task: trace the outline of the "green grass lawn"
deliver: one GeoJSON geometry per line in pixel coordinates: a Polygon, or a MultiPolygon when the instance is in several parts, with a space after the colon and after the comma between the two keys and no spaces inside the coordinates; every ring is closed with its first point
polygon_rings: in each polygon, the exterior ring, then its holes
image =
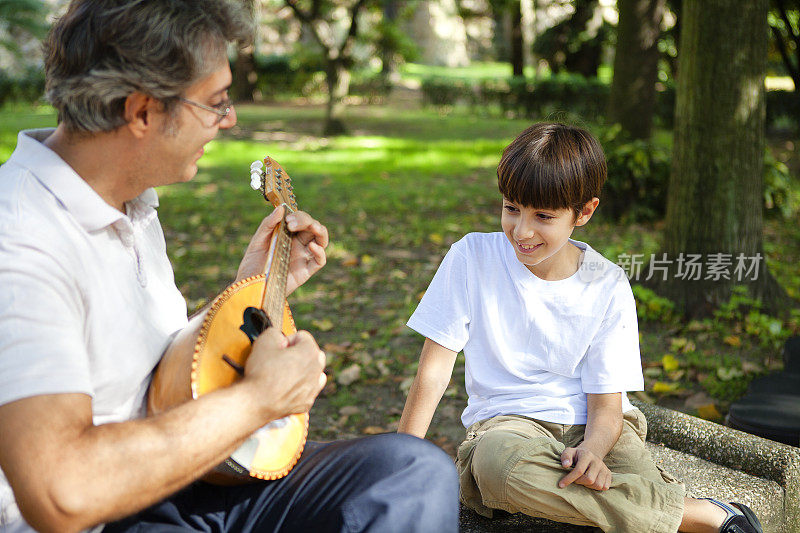
{"type": "MultiPolygon", "coordinates": [[[[197,177],[191,183],[162,188],[160,213],[177,282],[192,311],[215,296],[234,276],[243,250],[261,218],[269,212],[260,195],[249,188],[249,162],[270,155],[292,176],[299,205],[327,225],[332,236],[327,267],[289,299],[299,327],[312,331],[329,356],[331,379],[312,412],[312,438],[323,439],[390,430],[398,419],[423,340],[403,326],[450,244],[468,232],[499,230],[500,199],[494,171],[503,147],[530,122],[524,119],[478,117],[461,110],[446,115],[413,107],[365,106],[348,109],[349,135],[331,139],[319,137],[323,114],[321,106],[237,106],[239,124],[208,146],[197,177]]],[[[688,323],[673,316],[667,303],[637,288],[641,315],[641,342],[649,398],[659,403],[718,420],[731,400],[743,393],[750,378],[780,366],[780,341],[792,332],[800,334],[800,318],[773,319],[750,310],[747,302],[724,309],[713,319],[688,323]]],[[[652,254],[658,247],[661,224],[620,225],[595,217],[587,227],[576,230],[575,238],[585,240],[614,261],[620,253],[652,254]]],[[[795,298],[800,300],[800,228],[781,220],[766,220],[765,245],[772,271],[795,298]]],[[[430,436],[450,452],[465,399],[461,360],[436,419],[430,436]]],[[[5,108],[0,133],[0,162],[12,152],[18,128],[54,125],[52,109],[5,108]]],[[[669,132],[659,132],[655,139],[666,144],[671,142],[669,132]]]]}

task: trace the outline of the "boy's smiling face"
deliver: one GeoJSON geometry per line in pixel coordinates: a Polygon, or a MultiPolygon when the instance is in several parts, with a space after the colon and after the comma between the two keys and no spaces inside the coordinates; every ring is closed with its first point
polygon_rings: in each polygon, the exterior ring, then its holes
{"type": "Polygon", "coordinates": [[[501,223],[504,233],[514,248],[517,259],[527,267],[537,277],[548,280],[564,279],[577,271],[580,252],[574,245],[567,246],[568,240],[576,226],[582,226],[590,219],[599,202],[595,197],[585,205],[576,219],[573,209],[567,208],[555,209],[524,206],[504,198],[502,210],[501,223]]]}

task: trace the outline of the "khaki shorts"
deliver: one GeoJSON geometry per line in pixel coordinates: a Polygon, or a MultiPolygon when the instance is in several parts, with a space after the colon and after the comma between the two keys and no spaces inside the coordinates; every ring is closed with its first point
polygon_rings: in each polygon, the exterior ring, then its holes
{"type": "Polygon", "coordinates": [[[623,430],[615,446],[604,459],[613,476],[610,490],[597,491],[574,483],[560,490],[556,484],[568,471],[561,466],[560,455],[566,447],[576,447],[583,439],[585,426],[550,423],[516,415],[502,415],[474,424],[467,429],[466,440],[458,447],[457,462],[463,503],[480,514],[491,517],[493,508],[574,524],[596,526],[607,532],[675,532],[680,524],[683,512],[684,486],[656,465],[644,444],[647,428],[646,418],[637,408],[624,414],[623,430]]]}

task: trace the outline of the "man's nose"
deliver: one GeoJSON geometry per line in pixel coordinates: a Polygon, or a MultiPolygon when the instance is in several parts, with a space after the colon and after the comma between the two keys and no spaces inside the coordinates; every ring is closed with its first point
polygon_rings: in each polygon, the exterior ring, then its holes
{"type": "Polygon", "coordinates": [[[232,127],[236,124],[237,120],[237,116],[235,107],[232,103],[229,114],[220,121],[219,126],[220,129],[227,129],[232,127]]]}

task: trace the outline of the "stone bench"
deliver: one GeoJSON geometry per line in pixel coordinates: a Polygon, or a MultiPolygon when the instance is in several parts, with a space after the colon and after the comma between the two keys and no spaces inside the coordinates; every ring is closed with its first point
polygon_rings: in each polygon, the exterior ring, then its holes
{"type": "MultiPolygon", "coordinates": [[[[685,483],[689,494],[700,497],[713,497],[726,501],[738,501],[749,505],[758,515],[767,533],[800,533],[800,449],[771,441],[675,411],[639,402],[633,402],[645,415],[649,423],[648,445],[656,462],[685,483]]],[[[461,512],[461,531],[466,533],[489,532],[592,532],[600,529],[555,523],[522,515],[500,513],[490,520],[462,507],[461,512]]]]}

